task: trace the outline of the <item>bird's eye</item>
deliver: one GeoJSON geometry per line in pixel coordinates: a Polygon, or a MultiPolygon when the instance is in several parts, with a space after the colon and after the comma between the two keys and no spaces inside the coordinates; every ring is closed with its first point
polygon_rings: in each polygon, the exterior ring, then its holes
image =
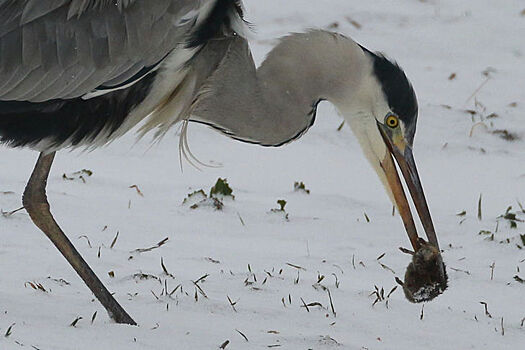
{"type": "Polygon", "coordinates": [[[394,128],[398,127],[399,123],[399,120],[397,116],[393,115],[388,115],[386,118],[385,122],[387,126],[391,127],[389,128],[394,128]]]}

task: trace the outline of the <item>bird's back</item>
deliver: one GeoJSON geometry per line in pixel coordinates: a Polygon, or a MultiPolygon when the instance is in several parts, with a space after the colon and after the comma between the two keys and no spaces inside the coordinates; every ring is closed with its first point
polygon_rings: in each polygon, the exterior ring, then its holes
{"type": "Polygon", "coordinates": [[[159,83],[158,76],[167,64],[183,66],[209,38],[215,36],[231,10],[238,8],[239,2],[234,0],[0,0],[0,141],[13,146],[32,146],[38,149],[88,144],[105,132],[107,138],[123,124],[131,111],[141,104],[159,83]]]}

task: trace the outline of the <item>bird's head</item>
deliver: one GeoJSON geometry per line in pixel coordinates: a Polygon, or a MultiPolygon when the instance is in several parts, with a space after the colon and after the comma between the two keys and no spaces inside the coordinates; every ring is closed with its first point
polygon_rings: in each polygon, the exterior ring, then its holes
{"type": "Polygon", "coordinates": [[[414,91],[403,70],[397,65],[381,55],[373,53],[362,47],[367,68],[361,75],[360,87],[351,98],[351,102],[342,108],[342,112],[357,138],[365,154],[382,181],[392,201],[396,206],[401,216],[411,243],[415,251],[419,250],[420,243],[408,201],[398,174],[396,163],[404,178],[430,243],[439,249],[438,242],[412,152],[412,148],[416,127],[418,111],[417,99],[414,91]]]}

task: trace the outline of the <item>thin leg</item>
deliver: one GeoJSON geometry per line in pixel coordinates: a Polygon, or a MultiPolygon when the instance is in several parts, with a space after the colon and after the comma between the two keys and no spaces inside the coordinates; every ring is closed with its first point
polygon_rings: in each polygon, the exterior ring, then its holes
{"type": "Polygon", "coordinates": [[[55,156],[55,152],[46,155],[41,153],[26,187],[23,196],[23,205],[36,226],[40,228],[58,249],[106,309],[110,316],[115,322],[136,325],[136,323],[126,312],[113,297],[91,269],[60,228],[52,216],[46,194],[46,188],[48,176],[55,156]]]}

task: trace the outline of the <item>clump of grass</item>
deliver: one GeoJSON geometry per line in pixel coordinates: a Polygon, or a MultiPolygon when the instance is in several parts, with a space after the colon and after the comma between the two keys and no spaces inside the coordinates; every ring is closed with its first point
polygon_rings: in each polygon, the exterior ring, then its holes
{"type": "Polygon", "coordinates": [[[88,169],[82,169],[82,170],[74,172],[70,174],[63,173],[62,178],[63,180],[72,181],[76,180],[80,180],[84,183],[86,183],[86,178],[89,177],[93,176],[93,171],[92,171],[88,169]]]}
{"type": "Polygon", "coordinates": [[[525,234],[519,233],[516,235],[509,234],[514,230],[518,229],[518,227],[521,223],[525,222],[522,218],[525,213],[525,209],[522,207],[521,203],[517,202],[520,208],[521,209],[514,211],[512,206],[508,206],[505,212],[496,218],[496,227],[494,232],[485,229],[479,231],[479,235],[485,236],[485,240],[490,241],[495,241],[501,244],[515,244],[518,249],[523,249],[525,246],[525,234]],[[500,222],[506,223],[510,229],[508,236],[502,238],[502,233],[497,231],[502,231],[500,227],[501,227],[500,222]]]}
{"type": "Polygon", "coordinates": [[[285,208],[287,204],[287,201],[283,199],[277,200],[277,202],[279,206],[279,208],[274,208],[270,210],[273,213],[279,213],[283,214],[286,221],[290,220],[289,219],[289,215],[286,211],[285,208]]]}
{"type": "Polygon", "coordinates": [[[210,190],[209,198],[216,198],[231,197],[232,199],[236,198],[234,197],[232,188],[229,185],[226,179],[219,178],[216,183],[210,190]]]}
{"type": "Polygon", "coordinates": [[[214,186],[210,190],[209,196],[201,189],[193,192],[189,194],[183,201],[183,205],[190,205],[190,209],[196,209],[201,207],[210,206],[218,210],[222,210],[224,206],[223,198],[231,197],[229,198],[234,199],[233,191],[227,182],[227,180],[219,178],[214,186]]]}
{"type": "Polygon", "coordinates": [[[518,227],[518,222],[522,222],[525,221],[517,217],[518,213],[512,211],[512,206],[510,206],[506,209],[505,213],[499,216],[498,219],[503,218],[501,219],[507,220],[507,221],[510,225],[510,227],[514,229],[518,227]]]}
{"type": "Polygon", "coordinates": [[[373,291],[368,295],[370,296],[374,296],[375,298],[374,302],[373,302],[372,306],[375,306],[377,303],[384,302],[387,309],[389,306],[389,299],[392,294],[396,291],[398,287],[396,286],[393,287],[388,294],[385,295],[385,291],[384,287],[379,288],[377,285],[374,285],[374,291],[373,291]]]}
{"type": "Polygon", "coordinates": [[[495,129],[497,130],[493,130],[492,133],[493,134],[500,137],[502,139],[508,141],[513,141],[520,140],[521,138],[518,134],[511,132],[505,129],[495,129]]]}
{"type": "Polygon", "coordinates": [[[301,181],[302,182],[294,182],[294,191],[297,192],[302,192],[308,194],[310,194],[310,190],[306,188],[305,184],[301,181]]]}

